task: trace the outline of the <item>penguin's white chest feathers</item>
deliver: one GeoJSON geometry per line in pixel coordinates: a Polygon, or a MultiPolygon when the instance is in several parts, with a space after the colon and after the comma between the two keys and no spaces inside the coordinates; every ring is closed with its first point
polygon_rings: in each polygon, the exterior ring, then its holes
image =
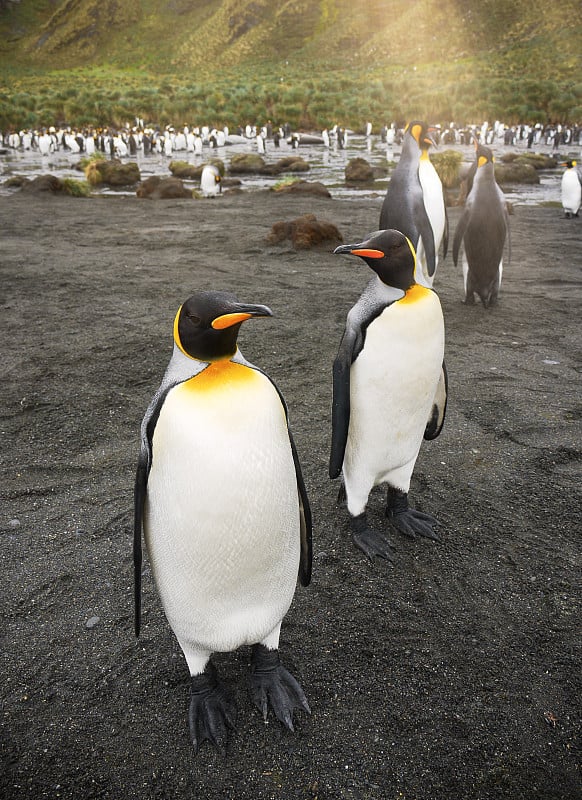
{"type": "Polygon", "coordinates": [[[425,209],[431,225],[435,242],[435,250],[438,250],[444,234],[445,224],[445,208],[441,181],[433,165],[428,158],[421,158],[419,164],[419,170],[418,174],[423,193],[423,198],[425,209]]]}
{"type": "Polygon", "coordinates": [[[392,304],[368,326],[364,347],[352,366],[350,378],[350,397],[351,409],[346,458],[348,470],[360,469],[359,464],[366,470],[378,476],[406,464],[417,455],[432,405],[441,370],[444,353],[444,324],[440,303],[435,293],[416,284],[403,299],[392,304]]]}
{"type": "Polygon", "coordinates": [[[574,169],[568,169],[563,173],[561,184],[562,204],[564,209],[573,213],[577,213],[580,207],[582,199],[582,185],[574,169]]]}
{"type": "Polygon", "coordinates": [[[185,641],[210,650],[227,650],[261,639],[281,620],[290,605],[296,582],[299,559],[299,509],[295,471],[283,405],[268,377],[246,366],[227,361],[214,363],[195,377],[171,389],[163,403],[152,440],[152,465],[148,482],[145,534],[152,567],[165,612],[183,647],[185,641]]]}

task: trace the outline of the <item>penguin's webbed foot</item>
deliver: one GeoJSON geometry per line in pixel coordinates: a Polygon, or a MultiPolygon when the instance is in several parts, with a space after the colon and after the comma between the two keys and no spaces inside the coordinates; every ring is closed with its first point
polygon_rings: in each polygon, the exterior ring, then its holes
{"type": "Polygon", "coordinates": [[[386,536],[382,533],[371,528],[368,523],[366,513],[364,513],[350,518],[350,526],[352,533],[352,539],[355,545],[371,560],[376,556],[392,562],[392,548],[386,536]]]}
{"type": "Polygon", "coordinates": [[[204,740],[209,740],[224,756],[228,735],[228,729],[235,729],[237,711],[234,699],[230,691],[224,686],[218,682],[215,665],[209,664],[205,672],[191,678],[191,695],[189,711],[189,727],[195,754],[204,740]]]}
{"type": "Polygon", "coordinates": [[[298,682],[293,676],[280,662],[278,650],[270,650],[261,644],[255,644],[252,649],[251,668],[251,693],[254,702],[261,712],[266,722],[269,703],[278,720],[293,732],[293,714],[295,710],[302,710],[311,713],[309,705],[302,688],[298,682]]]}
{"type": "Polygon", "coordinates": [[[409,507],[407,493],[389,487],[387,495],[386,515],[394,527],[402,534],[413,539],[419,536],[440,542],[440,538],[434,529],[438,524],[438,520],[432,516],[416,510],[409,507]]]}

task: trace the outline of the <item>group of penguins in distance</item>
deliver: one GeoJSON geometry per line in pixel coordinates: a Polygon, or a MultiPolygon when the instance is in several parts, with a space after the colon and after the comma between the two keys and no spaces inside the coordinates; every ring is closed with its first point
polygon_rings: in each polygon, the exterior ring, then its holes
{"type": "MultiPolygon", "coordinates": [[[[251,645],[251,696],[266,720],[270,706],[277,719],[292,731],[295,711],[311,712],[302,687],[281,662],[278,652],[281,623],[291,604],[297,581],[306,587],[311,579],[312,542],[310,506],[284,399],[270,376],[244,358],[236,342],[243,321],[273,316],[268,306],[242,303],[230,292],[200,291],[187,298],[174,317],[172,358],[143,419],[135,487],[134,550],[136,636],[140,632],[143,534],[156,586],[167,618],[186,659],[191,678],[189,724],[194,751],[207,739],[223,753],[237,713],[233,692],[221,681],[211,655],[251,645]]],[[[340,495],[346,501],[353,543],[368,556],[392,560],[387,534],[370,526],[365,510],[373,486],[387,484],[386,514],[392,527],[406,536],[438,539],[436,518],[409,507],[408,496],[411,478],[422,440],[438,437],[444,422],[447,397],[447,377],[444,359],[444,322],[440,301],[432,286],[441,247],[447,254],[448,228],[442,185],[427,153],[432,140],[427,124],[413,121],[407,127],[400,159],[389,184],[380,217],[380,229],[358,243],[338,246],[334,253],[361,257],[375,274],[349,312],[333,370],[332,439],[329,472],[331,479],[343,476],[340,495]]],[[[493,156],[489,149],[478,144],[469,194],[452,245],[455,264],[462,244],[466,302],[477,294],[485,305],[495,302],[501,281],[503,247],[509,229],[506,204],[494,178],[493,156]]]]}

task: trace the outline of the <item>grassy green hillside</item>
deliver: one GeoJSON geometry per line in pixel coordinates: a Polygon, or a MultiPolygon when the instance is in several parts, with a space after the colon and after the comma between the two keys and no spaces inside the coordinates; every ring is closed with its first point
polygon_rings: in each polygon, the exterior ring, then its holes
{"type": "Polygon", "coordinates": [[[119,124],[136,113],[154,123],[207,121],[216,124],[274,119],[308,127],[341,123],[356,127],[368,118],[376,124],[417,115],[440,121],[469,121],[498,116],[508,121],[582,121],[582,35],[579,0],[562,0],[558,5],[542,0],[313,0],[123,0],[0,0],[0,127],[38,125],[56,120],[76,124],[119,124]]]}

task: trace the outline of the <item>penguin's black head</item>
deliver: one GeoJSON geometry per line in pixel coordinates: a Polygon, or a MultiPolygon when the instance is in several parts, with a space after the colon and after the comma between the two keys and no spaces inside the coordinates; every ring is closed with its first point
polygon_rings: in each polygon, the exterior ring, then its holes
{"type": "Polygon", "coordinates": [[[189,297],[177,312],[174,324],[174,341],[178,348],[187,356],[203,361],[214,361],[232,357],[237,349],[237,337],[242,322],[253,317],[263,317],[272,316],[271,310],[266,306],[239,303],[234,295],[226,292],[200,291],[189,297]]]}
{"type": "Polygon", "coordinates": [[[476,157],[477,167],[481,167],[489,163],[494,163],[494,158],[493,153],[490,148],[480,144],[476,144],[476,157]]]}
{"type": "Polygon", "coordinates": [[[399,231],[391,229],[377,231],[371,234],[361,243],[340,246],[334,250],[334,254],[350,254],[360,256],[376,273],[384,284],[407,291],[414,283],[414,276],[416,261],[415,249],[409,239],[399,231]]]}

